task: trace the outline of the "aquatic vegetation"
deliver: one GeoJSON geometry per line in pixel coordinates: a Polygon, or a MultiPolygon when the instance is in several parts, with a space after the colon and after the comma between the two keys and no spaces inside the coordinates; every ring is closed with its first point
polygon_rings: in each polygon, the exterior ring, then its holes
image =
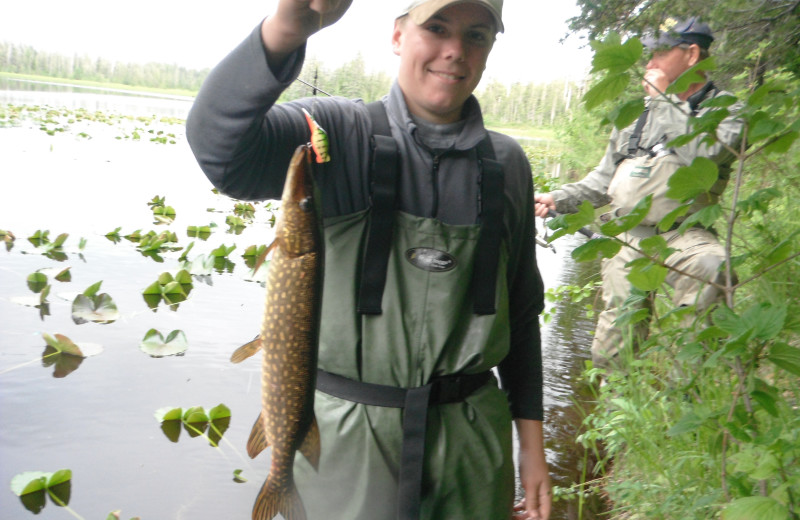
{"type": "Polygon", "coordinates": [[[167,356],[182,355],[188,348],[188,342],[184,332],[181,330],[173,330],[165,339],[160,331],[151,328],[145,335],[143,339],[140,343],[140,349],[155,359],[167,356]]]}
{"type": "Polygon", "coordinates": [[[235,215],[248,219],[252,219],[255,214],[255,208],[252,203],[246,202],[248,203],[235,203],[233,211],[235,215]]]}
{"type": "Polygon", "coordinates": [[[217,227],[216,223],[213,222],[208,225],[200,226],[187,226],[187,236],[191,238],[198,238],[201,240],[207,240],[213,232],[213,229],[217,227]]]}
{"type": "Polygon", "coordinates": [[[202,436],[206,438],[212,447],[217,447],[229,425],[232,411],[222,403],[206,411],[203,407],[177,408],[167,407],[157,410],[154,415],[157,421],[161,423],[162,430],[171,442],[178,442],[182,426],[191,438],[202,436]]]}
{"type": "Polygon", "coordinates": [[[14,234],[10,231],[0,229],[0,240],[5,244],[7,252],[13,248],[14,242],[16,238],[14,234]]]}
{"type": "Polygon", "coordinates": [[[101,345],[90,343],[82,343],[79,345],[75,343],[69,338],[60,334],[55,334],[53,337],[48,334],[42,334],[47,344],[41,358],[43,367],[54,367],[53,377],[57,378],[61,378],[65,377],[78,368],[85,358],[101,353],[103,349],[101,345]]]}
{"type": "Polygon", "coordinates": [[[52,473],[37,471],[30,471],[18,474],[12,478],[11,485],[12,492],[19,497],[24,507],[36,515],[45,507],[47,495],[57,506],[64,507],[69,503],[72,472],[68,469],[62,469],[52,473]]]}
{"type": "Polygon", "coordinates": [[[157,280],[148,286],[142,293],[146,303],[152,309],[156,309],[162,299],[167,304],[176,308],[178,304],[186,300],[193,287],[192,278],[191,274],[185,269],[180,269],[174,276],[168,272],[162,273],[157,280]]]}
{"type": "Polygon", "coordinates": [[[72,307],[72,319],[77,324],[82,324],[90,321],[96,323],[107,324],[112,323],[118,319],[120,314],[115,303],[111,297],[106,293],[97,294],[102,283],[102,280],[90,286],[81,294],[74,299],[72,307]]]}
{"type": "Polygon", "coordinates": [[[49,258],[60,261],[66,260],[66,255],[63,250],[63,245],[66,241],[69,235],[66,233],[59,234],[53,242],[49,238],[49,230],[37,230],[34,234],[28,237],[28,241],[43,255],[49,258]]]}

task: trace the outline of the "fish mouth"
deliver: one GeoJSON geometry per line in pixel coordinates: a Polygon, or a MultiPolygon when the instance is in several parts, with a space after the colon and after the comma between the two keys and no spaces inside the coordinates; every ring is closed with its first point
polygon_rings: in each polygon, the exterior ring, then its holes
{"type": "Polygon", "coordinates": [[[304,163],[296,168],[291,168],[291,178],[287,178],[287,182],[290,183],[291,199],[292,202],[299,203],[306,199],[311,195],[310,182],[311,158],[311,144],[301,145],[303,149],[302,157],[294,157],[304,163]]]}

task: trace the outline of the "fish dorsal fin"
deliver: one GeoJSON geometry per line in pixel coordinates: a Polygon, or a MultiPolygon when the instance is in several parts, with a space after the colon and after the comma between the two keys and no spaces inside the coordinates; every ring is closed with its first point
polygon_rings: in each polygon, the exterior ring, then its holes
{"type": "Polygon", "coordinates": [[[312,416],[312,422],[300,448],[301,452],[309,462],[315,470],[318,470],[320,455],[320,433],[315,416],[312,416]]]}
{"type": "Polygon", "coordinates": [[[239,363],[255,354],[261,347],[260,335],[257,336],[251,341],[243,345],[235,350],[230,359],[234,363],[239,363]]]}
{"type": "Polygon", "coordinates": [[[254,458],[270,445],[267,440],[264,428],[263,416],[264,412],[262,411],[253,426],[246,446],[248,454],[251,458],[254,458]]]}

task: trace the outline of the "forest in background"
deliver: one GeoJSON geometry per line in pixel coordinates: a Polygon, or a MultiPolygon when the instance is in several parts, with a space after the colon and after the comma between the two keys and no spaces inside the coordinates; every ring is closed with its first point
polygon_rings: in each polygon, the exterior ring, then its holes
{"type": "MultiPolygon", "coordinates": [[[[122,63],[102,58],[94,58],[87,55],[67,55],[38,51],[31,46],[0,42],[0,72],[5,72],[53,78],[86,81],[196,93],[210,70],[192,70],[175,64],[153,63],[122,63]]],[[[510,86],[494,81],[476,91],[488,123],[492,125],[508,125],[552,128],[560,118],[573,109],[585,89],[585,85],[567,81],[557,81],[544,84],[514,84],[510,86]]],[[[311,58],[306,61],[300,79],[310,85],[315,85],[330,95],[363,99],[367,102],[374,101],[388,92],[393,78],[385,73],[369,71],[362,57],[358,56],[334,70],[311,58]]],[[[297,80],[280,98],[286,100],[312,95],[314,89],[297,80]]]]}

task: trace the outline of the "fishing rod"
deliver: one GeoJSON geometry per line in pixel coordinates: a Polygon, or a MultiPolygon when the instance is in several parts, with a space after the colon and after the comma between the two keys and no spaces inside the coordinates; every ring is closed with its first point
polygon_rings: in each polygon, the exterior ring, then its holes
{"type": "MultiPolygon", "coordinates": [[[[296,80],[307,86],[311,88],[314,95],[316,95],[317,90],[318,91],[330,97],[333,97],[333,95],[323,90],[317,86],[303,80],[298,77],[296,80]]],[[[316,77],[316,72],[315,75],[316,77]]]]}

